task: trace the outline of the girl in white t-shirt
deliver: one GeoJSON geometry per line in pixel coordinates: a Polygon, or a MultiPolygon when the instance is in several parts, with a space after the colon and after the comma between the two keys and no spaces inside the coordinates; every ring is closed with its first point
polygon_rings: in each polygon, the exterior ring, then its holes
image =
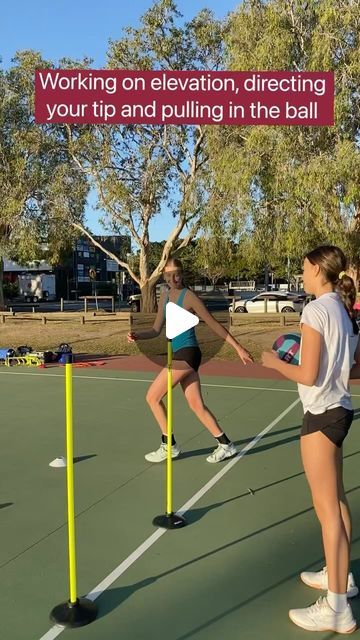
{"type": "Polygon", "coordinates": [[[297,384],[304,411],[304,418],[301,433],[301,453],[304,469],[311,491],[314,508],[321,525],[326,566],[319,572],[303,572],[300,577],[307,585],[320,589],[327,589],[327,596],[319,598],[315,604],[303,609],[291,609],[289,615],[291,620],[304,629],[316,631],[330,630],[349,634],[356,629],[356,622],[346,598],[357,595],[358,589],[349,570],[349,559],[351,535],[351,518],[342,479],[342,444],[354,419],[349,388],[350,373],[360,362],[360,351],[357,325],[355,321],[353,309],[356,297],[356,291],[353,280],[345,273],[346,259],[341,249],[335,246],[320,246],[307,254],[304,261],[303,274],[304,290],[317,298],[305,307],[301,319],[301,353],[299,367],[280,360],[275,352],[263,352],[262,363],[266,367],[275,369],[297,384]]]}

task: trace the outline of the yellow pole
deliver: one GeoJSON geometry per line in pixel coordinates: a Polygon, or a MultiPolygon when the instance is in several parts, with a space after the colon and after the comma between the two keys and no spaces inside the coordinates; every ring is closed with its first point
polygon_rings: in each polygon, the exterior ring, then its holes
{"type": "Polygon", "coordinates": [[[166,475],[167,485],[167,503],[166,511],[167,515],[173,514],[172,507],[172,454],[171,456],[172,448],[171,444],[172,440],[172,344],[171,340],[168,340],[167,359],[167,365],[168,369],[167,374],[167,441],[168,445],[167,450],[167,471],[166,475]]]}
{"type": "Polygon", "coordinates": [[[68,521],[68,535],[69,567],[70,597],[70,603],[75,604],[77,600],[76,571],[75,535],[74,489],[73,456],[73,420],[72,379],[72,364],[68,362],[65,365],[66,404],[66,446],[67,468],[67,499],[68,521]]]}

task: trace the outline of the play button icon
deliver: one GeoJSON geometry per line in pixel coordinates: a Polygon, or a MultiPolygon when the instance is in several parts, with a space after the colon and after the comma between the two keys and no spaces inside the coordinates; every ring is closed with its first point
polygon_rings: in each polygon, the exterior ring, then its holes
{"type": "Polygon", "coordinates": [[[166,337],[170,340],[176,337],[194,327],[199,323],[199,319],[195,314],[191,313],[174,303],[168,302],[166,305],[166,337]]]}
{"type": "MultiPolygon", "coordinates": [[[[219,352],[227,353],[230,349],[223,338],[214,332],[213,326],[209,326],[206,321],[202,322],[199,313],[187,311],[184,307],[184,298],[188,293],[183,292],[183,302],[179,304],[169,301],[169,287],[165,290],[166,295],[161,297],[162,290],[160,286],[157,302],[162,312],[155,327],[156,315],[145,313],[139,310],[132,311],[130,317],[130,327],[136,338],[129,350],[131,356],[141,354],[158,367],[167,367],[168,340],[172,340],[173,351],[182,345],[198,345],[202,353],[202,365],[215,358],[219,352]],[[177,343],[177,337],[190,330],[196,331],[196,340],[181,340],[177,343]],[[157,332],[161,321],[160,333],[157,332]]],[[[229,299],[226,290],[220,287],[212,289],[208,286],[205,291],[194,286],[194,293],[204,305],[207,311],[229,332],[230,328],[229,299]]],[[[191,282],[192,274],[184,273],[184,282],[191,282]]],[[[177,359],[177,366],[181,368],[183,360],[177,359]]],[[[173,291],[173,296],[180,296],[181,291],[173,291]]],[[[190,296],[185,300],[185,304],[190,307],[191,302],[187,305],[190,296]]],[[[189,292],[193,291],[189,287],[189,292]]]]}

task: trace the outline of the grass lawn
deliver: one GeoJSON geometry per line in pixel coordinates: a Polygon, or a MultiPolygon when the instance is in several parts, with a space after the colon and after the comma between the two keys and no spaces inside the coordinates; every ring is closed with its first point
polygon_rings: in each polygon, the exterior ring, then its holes
{"type": "MultiPolygon", "coordinates": [[[[71,345],[74,353],[110,355],[128,355],[140,353],[138,346],[127,342],[126,336],[129,330],[129,324],[124,318],[128,316],[120,313],[115,316],[108,314],[94,316],[89,313],[85,324],[80,324],[80,312],[67,312],[62,314],[47,314],[47,325],[41,325],[40,314],[35,320],[33,314],[20,314],[6,319],[6,323],[0,325],[0,348],[16,348],[21,345],[29,345],[35,350],[54,350],[60,343],[65,342],[71,345]]],[[[231,334],[246,348],[251,352],[257,362],[263,349],[270,349],[276,337],[284,333],[298,330],[298,320],[291,321],[290,314],[286,327],[281,327],[277,319],[266,319],[261,314],[258,319],[241,318],[241,324],[231,328],[231,334]]],[[[236,360],[237,356],[233,350],[205,326],[202,322],[197,328],[197,335],[205,358],[212,357],[223,360],[236,360]]],[[[157,339],[147,341],[146,352],[155,354],[164,353],[165,346],[164,334],[157,339]]],[[[134,331],[152,327],[152,317],[134,313],[134,331]]],[[[227,313],[214,313],[213,315],[229,329],[227,313]]]]}

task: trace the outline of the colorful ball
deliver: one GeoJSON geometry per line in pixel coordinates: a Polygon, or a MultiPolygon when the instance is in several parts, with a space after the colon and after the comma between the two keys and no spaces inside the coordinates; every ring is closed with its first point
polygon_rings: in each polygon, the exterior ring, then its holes
{"type": "Polygon", "coordinates": [[[297,365],[299,364],[300,352],[301,335],[297,333],[289,333],[278,337],[275,341],[273,345],[273,350],[277,352],[280,358],[280,359],[292,364],[297,365]]]}

